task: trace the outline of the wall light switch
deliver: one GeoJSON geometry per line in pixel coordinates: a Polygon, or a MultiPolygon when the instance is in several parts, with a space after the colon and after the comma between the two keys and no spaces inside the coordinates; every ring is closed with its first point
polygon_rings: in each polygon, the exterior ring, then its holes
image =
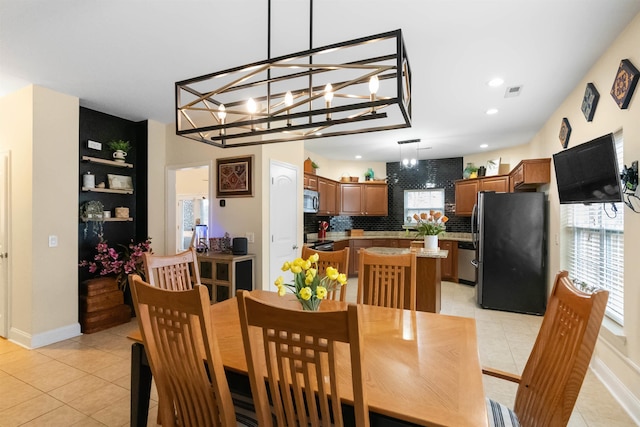
{"type": "Polygon", "coordinates": [[[51,247],[57,247],[58,245],[58,236],[54,235],[49,235],[48,238],[48,246],[51,247]]]}
{"type": "Polygon", "coordinates": [[[246,236],[248,243],[254,243],[255,241],[255,234],[252,232],[246,232],[246,236]]]}

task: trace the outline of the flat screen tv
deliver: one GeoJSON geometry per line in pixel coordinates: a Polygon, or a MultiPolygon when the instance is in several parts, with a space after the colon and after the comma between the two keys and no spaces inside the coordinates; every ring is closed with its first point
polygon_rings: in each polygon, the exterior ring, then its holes
{"type": "Polygon", "coordinates": [[[622,187],[613,134],[608,134],[590,141],[562,151],[553,155],[560,204],[591,203],[614,203],[623,201],[622,187]]]}

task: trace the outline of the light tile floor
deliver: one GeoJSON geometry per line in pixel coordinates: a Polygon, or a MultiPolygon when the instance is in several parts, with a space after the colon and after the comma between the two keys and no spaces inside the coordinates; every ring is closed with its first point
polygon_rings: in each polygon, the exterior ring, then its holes
{"type": "MultiPolygon", "coordinates": [[[[0,338],[0,426],[129,426],[130,362],[130,342],[126,337],[130,331],[137,328],[136,319],[128,323],[100,332],[71,339],[45,347],[30,351],[0,338]]],[[[477,307],[474,300],[474,287],[442,282],[442,313],[447,314],[474,317],[477,322],[481,360],[482,364],[513,372],[521,372],[539,328],[542,317],[486,310],[477,307]]],[[[569,427],[616,427],[636,425],[590,371],[584,383],[575,409],[569,427]]],[[[485,377],[485,390],[489,397],[511,406],[515,395],[515,385],[507,382],[485,377]]],[[[153,389],[149,414],[149,425],[155,425],[157,395],[153,389]]],[[[348,301],[355,301],[356,280],[349,279],[348,301]]]]}

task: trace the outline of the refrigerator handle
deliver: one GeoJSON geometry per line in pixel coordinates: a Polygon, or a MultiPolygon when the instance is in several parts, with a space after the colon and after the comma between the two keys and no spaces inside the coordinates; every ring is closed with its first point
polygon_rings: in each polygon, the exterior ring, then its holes
{"type": "Polygon", "coordinates": [[[472,238],[474,249],[477,249],[477,217],[477,213],[478,207],[477,203],[475,203],[472,211],[471,222],[471,230],[472,238]]]}

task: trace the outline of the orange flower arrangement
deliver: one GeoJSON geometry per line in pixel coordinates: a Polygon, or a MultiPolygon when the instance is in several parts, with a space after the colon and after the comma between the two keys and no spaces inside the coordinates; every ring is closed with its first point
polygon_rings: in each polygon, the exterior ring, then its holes
{"type": "Polygon", "coordinates": [[[423,213],[412,215],[418,224],[416,228],[417,232],[416,237],[422,237],[428,235],[437,235],[445,231],[446,229],[445,223],[448,221],[448,217],[439,212],[431,210],[429,214],[423,213]]]}

